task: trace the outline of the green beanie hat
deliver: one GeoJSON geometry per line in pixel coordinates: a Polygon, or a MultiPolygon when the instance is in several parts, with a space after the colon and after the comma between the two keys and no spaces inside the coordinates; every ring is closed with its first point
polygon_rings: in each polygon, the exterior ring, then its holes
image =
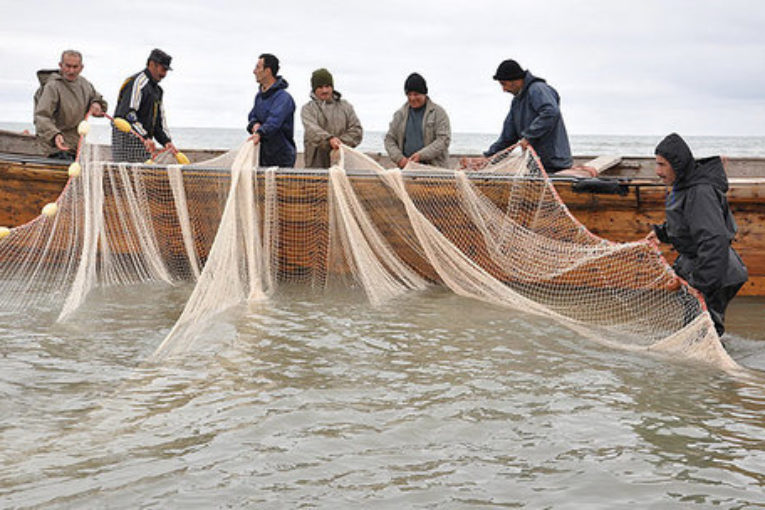
{"type": "Polygon", "coordinates": [[[321,68],[316,70],[312,73],[311,80],[311,86],[314,91],[318,88],[322,86],[328,85],[334,87],[333,82],[333,78],[331,74],[326,68],[321,68]]]}

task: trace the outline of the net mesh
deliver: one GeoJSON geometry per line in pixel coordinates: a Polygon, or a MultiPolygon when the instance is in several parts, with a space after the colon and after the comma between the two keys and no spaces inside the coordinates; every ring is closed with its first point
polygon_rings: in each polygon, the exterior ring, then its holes
{"type": "Polygon", "coordinates": [[[52,214],[50,210],[29,223],[15,228],[0,243],[0,308],[27,311],[43,305],[57,311],[59,320],[68,320],[82,305],[93,288],[153,281],[170,283],[197,281],[178,321],[154,354],[159,358],[188,350],[212,318],[237,304],[267,300],[284,283],[323,288],[337,285],[359,287],[375,306],[433,285],[442,285],[463,296],[550,318],[598,342],[626,349],[667,352],[729,368],[736,366],[722,347],[701,298],[685,284],[673,288],[674,273],[650,242],[614,243],[594,236],[568,212],[532,151],[502,153],[483,169],[471,172],[440,169],[413,164],[403,170],[383,168],[364,154],[343,146],[338,163],[327,171],[258,168],[258,148],[249,143],[214,160],[191,165],[116,163],[100,150],[84,143],[80,156],[81,171],[73,173],[52,214]]]}

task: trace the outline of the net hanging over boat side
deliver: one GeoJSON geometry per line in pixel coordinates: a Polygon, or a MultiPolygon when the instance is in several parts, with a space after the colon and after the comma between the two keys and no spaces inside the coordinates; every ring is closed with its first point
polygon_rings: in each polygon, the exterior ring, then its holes
{"type": "Polygon", "coordinates": [[[57,313],[59,321],[71,317],[89,296],[92,289],[102,286],[123,286],[143,282],[163,282],[167,284],[193,279],[199,274],[205,252],[199,247],[210,246],[222,213],[229,171],[199,172],[191,165],[182,173],[179,165],[146,164],[113,162],[108,148],[83,144],[77,162],[69,168],[70,177],[57,201],[46,206],[38,217],[26,224],[15,227],[0,242],[0,310],[20,311],[33,310],[39,306],[57,313]]]}
{"type": "MultiPolygon", "coordinates": [[[[672,289],[673,273],[654,246],[646,242],[620,244],[597,238],[570,215],[532,152],[507,156],[478,174],[423,167],[385,170],[364,154],[344,147],[338,164],[326,173],[287,171],[278,172],[271,196],[254,209],[277,210],[260,230],[273,232],[272,245],[276,255],[270,273],[279,281],[293,281],[325,286],[339,280],[361,288],[373,304],[388,301],[406,292],[422,289],[429,283],[445,285],[458,294],[553,319],[597,341],[625,349],[665,351],[731,368],[736,365],[724,351],[698,295],[687,286],[672,289]]],[[[167,338],[157,356],[185,350],[189,339],[167,338]]]]}
{"type": "Polygon", "coordinates": [[[730,368],[736,366],[723,349],[699,295],[685,284],[673,288],[674,273],[650,242],[614,243],[594,236],[568,212],[532,151],[505,153],[482,171],[466,172],[412,165],[403,170],[385,169],[363,153],[342,147],[338,164],[328,170],[264,169],[257,167],[258,148],[249,143],[217,160],[194,165],[115,163],[85,146],[80,174],[73,174],[56,204],[58,209],[14,230],[0,242],[0,308],[24,309],[43,302],[59,311],[60,321],[73,316],[95,286],[156,282],[197,281],[174,328],[156,352],[158,358],[190,349],[202,328],[220,312],[241,303],[266,300],[284,283],[320,288],[342,285],[361,289],[373,305],[388,302],[431,285],[443,285],[461,295],[558,321],[590,338],[625,349],[668,352],[730,368]]]}
{"type": "MultiPolygon", "coordinates": [[[[270,263],[270,239],[269,230],[273,224],[271,217],[274,209],[266,207],[261,211],[254,200],[259,194],[256,180],[252,176],[257,165],[258,153],[250,142],[241,147],[232,165],[229,193],[216,235],[203,270],[178,320],[157,350],[157,354],[168,355],[189,349],[206,325],[210,318],[240,303],[265,300],[274,287],[270,263]],[[261,214],[265,214],[263,221],[259,220],[261,214]]],[[[272,197],[274,169],[265,170],[265,197],[272,197]]]]}
{"type": "Polygon", "coordinates": [[[698,295],[686,285],[675,288],[672,284],[675,275],[649,242],[615,243],[595,237],[569,213],[532,151],[515,155],[507,154],[480,173],[426,171],[421,166],[410,175],[406,171],[374,169],[406,208],[410,226],[417,239],[420,251],[437,274],[439,280],[457,293],[500,305],[553,318],[600,342],[635,350],[662,350],[727,366],[735,365],[721,346],[698,295]]]}

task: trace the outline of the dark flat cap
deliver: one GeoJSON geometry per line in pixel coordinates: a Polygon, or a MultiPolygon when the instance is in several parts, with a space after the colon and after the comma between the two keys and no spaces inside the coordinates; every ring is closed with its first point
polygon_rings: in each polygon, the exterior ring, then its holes
{"type": "Polygon", "coordinates": [[[168,70],[172,70],[170,65],[171,63],[172,57],[163,51],[156,48],[152,50],[148,59],[149,61],[153,61],[167,68],[168,70]]]}

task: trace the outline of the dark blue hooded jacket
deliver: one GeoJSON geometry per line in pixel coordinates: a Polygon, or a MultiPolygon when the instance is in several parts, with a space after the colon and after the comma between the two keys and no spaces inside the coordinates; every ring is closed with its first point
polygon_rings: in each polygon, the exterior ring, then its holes
{"type": "Polygon", "coordinates": [[[573,162],[567,133],[559,107],[560,99],[557,91],[546,83],[544,79],[533,76],[529,70],[525,72],[523,89],[513,99],[510,110],[504,121],[502,132],[498,140],[483,154],[488,157],[514,144],[522,138],[528,140],[537,153],[546,171],[553,172],[571,167],[573,162]]]}
{"type": "Polygon", "coordinates": [[[288,82],[278,75],[275,83],[264,92],[260,89],[255,98],[253,107],[248,116],[247,130],[249,133],[256,122],[262,124],[257,131],[261,136],[260,147],[260,166],[294,167],[296,158],[296,148],[294,140],[294,118],[295,104],[293,99],[287,91],[288,82]]]}

